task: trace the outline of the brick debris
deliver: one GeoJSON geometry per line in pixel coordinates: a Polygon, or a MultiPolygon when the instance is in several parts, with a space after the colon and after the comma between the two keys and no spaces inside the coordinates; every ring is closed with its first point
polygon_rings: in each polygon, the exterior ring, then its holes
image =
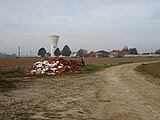
{"type": "Polygon", "coordinates": [[[76,73],[74,72],[84,71],[84,64],[85,64],[82,58],[81,61],[73,60],[66,60],[62,58],[45,58],[43,59],[42,59],[34,63],[31,68],[30,73],[30,74],[39,75],[41,74],[54,75],[58,73],[67,72],[65,71],[76,73]]]}

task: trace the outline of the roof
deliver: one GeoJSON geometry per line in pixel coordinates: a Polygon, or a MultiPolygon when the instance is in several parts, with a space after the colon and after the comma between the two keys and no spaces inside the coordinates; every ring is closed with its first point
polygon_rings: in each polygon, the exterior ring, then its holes
{"type": "Polygon", "coordinates": [[[97,51],[96,53],[100,52],[105,53],[109,53],[104,50],[99,50],[101,51],[97,51]]]}
{"type": "Polygon", "coordinates": [[[114,50],[111,52],[123,52],[119,50],[118,50],[114,50]]]}

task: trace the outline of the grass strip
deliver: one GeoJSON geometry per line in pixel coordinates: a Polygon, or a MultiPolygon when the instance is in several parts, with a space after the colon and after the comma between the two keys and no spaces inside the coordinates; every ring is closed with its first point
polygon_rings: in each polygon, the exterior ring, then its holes
{"type": "Polygon", "coordinates": [[[86,64],[85,67],[85,73],[90,73],[94,72],[105,69],[106,68],[113,66],[112,64],[86,64]]]}
{"type": "Polygon", "coordinates": [[[90,73],[94,72],[105,69],[106,68],[107,68],[120,65],[132,63],[134,62],[118,62],[120,63],[112,64],[86,64],[85,67],[85,71],[86,69],[85,73],[90,73]]]}

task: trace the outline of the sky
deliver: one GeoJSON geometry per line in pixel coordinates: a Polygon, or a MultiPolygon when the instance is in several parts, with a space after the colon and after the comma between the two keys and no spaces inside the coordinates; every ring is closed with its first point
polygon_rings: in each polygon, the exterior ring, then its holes
{"type": "Polygon", "coordinates": [[[155,52],[155,50],[160,48],[160,0],[0,0],[0,52],[4,52],[9,54],[16,53],[17,55],[18,47],[19,45],[21,48],[21,54],[25,55],[29,55],[31,50],[33,55],[37,55],[38,50],[43,47],[50,52],[50,35],[59,35],[58,47],[62,49],[66,44],[69,45],[72,51],[77,51],[81,48],[89,51],[93,51],[102,50],[110,51],[114,49],[121,49],[125,46],[131,48],[135,47],[140,53],[145,52],[155,52]]]}

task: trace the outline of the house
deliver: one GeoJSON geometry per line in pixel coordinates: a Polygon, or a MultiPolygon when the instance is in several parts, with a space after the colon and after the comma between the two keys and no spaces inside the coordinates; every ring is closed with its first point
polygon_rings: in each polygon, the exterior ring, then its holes
{"type": "Polygon", "coordinates": [[[87,57],[91,57],[89,58],[93,57],[96,57],[96,53],[93,51],[92,51],[85,56],[87,57]]]}
{"type": "Polygon", "coordinates": [[[125,51],[121,51],[123,52],[123,55],[129,55],[130,53],[125,51]]]}
{"type": "Polygon", "coordinates": [[[96,57],[109,57],[109,52],[103,51],[105,50],[101,50],[96,52],[96,57]]]}
{"type": "Polygon", "coordinates": [[[114,58],[120,58],[124,56],[124,52],[119,50],[114,50],[110,53],[109,57],[114,58]]]}

